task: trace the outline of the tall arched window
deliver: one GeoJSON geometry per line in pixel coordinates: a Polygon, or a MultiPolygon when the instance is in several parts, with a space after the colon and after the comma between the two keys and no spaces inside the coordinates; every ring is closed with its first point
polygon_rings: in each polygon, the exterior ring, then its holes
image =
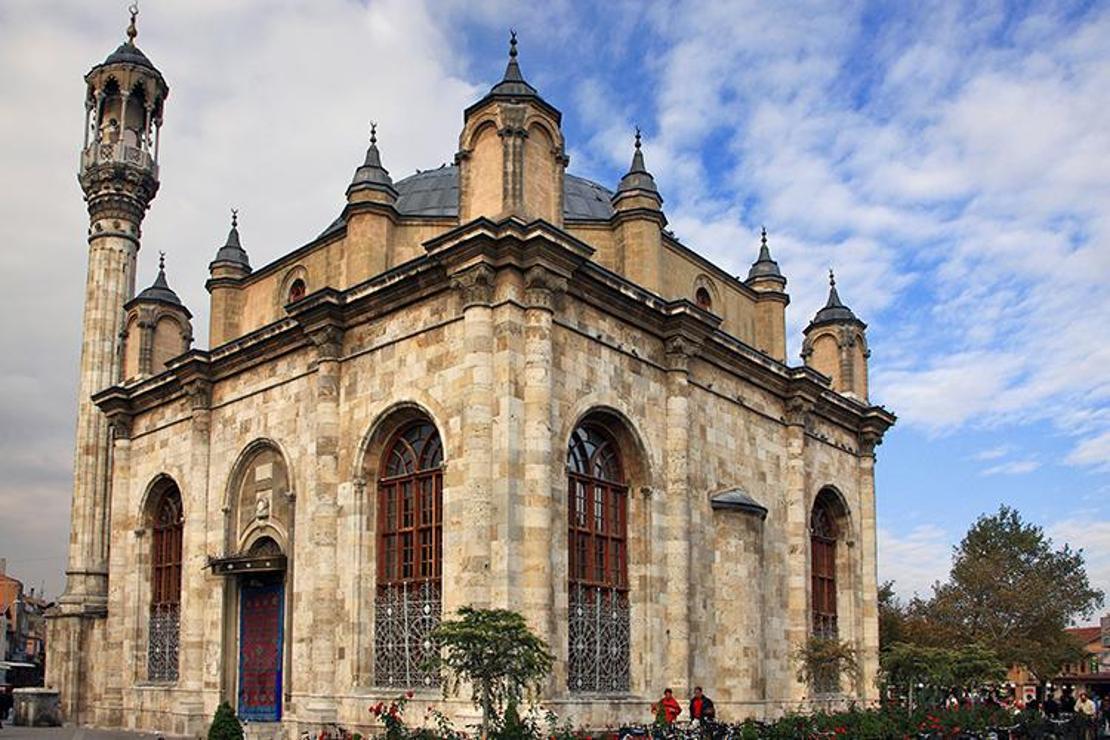
{"type": "Polygon", "coordinates": [[[712,298],[708,290],[704,287],[698,287],[695,294],[695,302],[698,307],[704,310],[708,311],[712,310],[712,298]]]}
{"type": "Polygon", "coordinates": [[[298,278],[294,280],[290,286],[288,296],[288,303],[293,303],[300,300],[306,296],[306,285],[303,279],[298,278]]]}
{"type": "Polygon", "coordinates": [[[836,547],[838,535],[834,503],[830,495],[824,491],[819,494],[812,510],[810,522],[811,550],[811,582],[812,628],[813,634],[819,637],[836,638],[838,634],[837,617],[836,547]]]}
{"type": "Polygon", "coordinates": [[[381,686],[404,687],[433,686],[439,679],[425,668],[425,661],[432,648],[430,633],[439,623],[441,615],[442,528],[442,446],[438,432],[430,422],[422,420],[403,427],[386,446],[379,470],[377,512],[377,589],[375,609],[375,682],[381,686]]]}
{"type": "Polygon", "coordinates": [[[630,683],[630,629],[628,591],[627,502],[628,489],[616,441],[601,425],[585,422],[572,433],[567,456],[568,490],[569,611],[568,686],[573,692],[628,692],[630,683]]]}
{"type": "Polygon", "coordinates": [[[177,486],[168,481],[155,498],[151,521],[152,536],[151,573],[151,594],[148,641],[148,680],[175,681],[178,677],[179,632],[180,618],[183,521],[181,496],[177,486]]]}

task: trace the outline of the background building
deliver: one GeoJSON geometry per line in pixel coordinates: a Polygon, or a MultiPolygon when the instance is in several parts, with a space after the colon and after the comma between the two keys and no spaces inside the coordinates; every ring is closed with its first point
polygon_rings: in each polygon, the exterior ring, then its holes
{"type": "MultiPolygon", "coordinates": [[[[828,301],[805,330],[804,366],[786,363],[786,285],[764,233],[746,280],[730,276],[667,232],[662,200],[636,135],[629,170],[613,190],[569,174],[560,112],[522,77],[514,37],[504,78],[465,111],[454,163],[393,182],[372,129],[365,161],[356,168],[339,216],[317,238],[267,266],[252,267],[236,216],[210,267],[209,350],[191,349],[192,315],[171,288],[163,262],[153,286],[134,294],[142,218],[159,188],[158,143],[169,86],[136,44],[134,17],[125,43],[88,73],[81,179],[91,218],[68,585],[52,618],[48,683],[60,689],[68,720],[193,734],[225,698],[251,721],[309,728],[334,719],[351,726],[367,722],[367,703],[413,689],[417,702],[441,700],[436,678],[422,668],[433,627],[462,604],[521,611],[558,657],[544,697],[577,722],[594,726],[643,716],[663,687],[705,686],[723,717],[776,714],[809,699],[874,698],[878,657],[873,450],[895,417],[868,402],[866,326],[841,300],[831,275],[828,301]],[[861,655],[861,683],[812,687],[798,683],[794,653],[812,634],[847,640],[861,655]]],[[[447,704],[453,715],[474,711],[462,697],[447,704]]]]}

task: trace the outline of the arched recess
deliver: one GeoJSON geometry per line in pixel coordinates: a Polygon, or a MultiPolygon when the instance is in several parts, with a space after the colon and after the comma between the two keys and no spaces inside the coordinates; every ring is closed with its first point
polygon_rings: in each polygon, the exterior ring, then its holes
{"type": "Polygon", "coordinates": [[[288,270],[281,279],[275,301],[280,313],[286,305],[297,301],[304,297],[310,289],[310,282],[307,269],[302,265],[298,264],[288,270]]]}
{"type": "Polygon", "coordinates": [[[287,457],[277,443],[269,439],[257,439],[245,447],[230,471],[225,497],[224,555],[209,562],[215,574],[225,576],[222,646],[225,699],[234,703],[240,717],[254,721],[278,721],[294,688],[290,645],[293,632],[292,589],[296,531],[293,478],[287,457]]]}
{"type": "Polygon", "coordinates": [[[695,278],[691,295],[692,300],[698,307],[723,317],[724,309],[719,289],[711,278],[703,273],[695,278]]]}
{"type": "Polygon", "coordinates": [[[145,492],[141,506],[142,532],[147,535],[149,559],[139,558],[139,564],[147,563],[141,589],[149,596],[145,630],[146,654],[146,681],[176,682],[179,675],[179,645],[181,609],[184,514],[180,488],[170,476],[163,474],[154,479],[145,492]]]}
{"type": "Polygon", "coordinates": [[[576,422],[566,440],[565,497],[562,508],[567,558],[565,580],[567,611],[565,642],[567,653],[567,688],[573,693],[625,693],[646,688],[636,685],[632,675],[633,647],[641,636],[633,635],[633,612],[646,608],[646,593],[636,593],[631,584],[643,582],[644,566],[651,559],[643,533],[650,527],[649,520],[635,495],[647,479],[647,462],[638,435],[624,417],[608,407],[588,410],[576,422]]]}
{"type": "Polygon", "coordinates": [[[466,161],[466,174],[459,187],[464,189],[459,198],[467,205],[467,219],[479,216],[495,216],[504,209],[504,155],[502,138],[498,135],[496,124],[491,120],[478,124],[469,140],[467,148],[469,155],[466,161]]]}
{"type": "Polygon", "coordinates": [[[810,538],[810,629],[813,636],[837,639],[845,632],[844,618],[852,614],[851,596],[854,592],[855,581],[852,560],[854,541],[853,524],[848,506],[842,494],[833,486],[827,485],[820,489],[813,502],[808,522],[810,538]]]}
{"type": "Polygon", "coordinates": [[[431,688],[439,684],[437,676],[426,668],[426,659],[433,648],[429,633],[439,624],[442,614],[443,498],[444,441],[432,416],[416,404],[406,403],[393,406],[380,416],[362,446],[361,479],[365,484],[364,533],[359,553],[362,573],[356,611],[360,628],[356,632],[356,681],[394,688],[431,688]]]}
{"type": "Polygon", "coordinates": [[[560,168],[557,162],[558,151],[556,140],[546,125],[537,120],[531,123],[527,128],[528,134],[524,143],[524,203],[532,215],[554,223],[560,223],[555,208],[560,204],[556,188],[562,183],[558,175],[560,168]]]}

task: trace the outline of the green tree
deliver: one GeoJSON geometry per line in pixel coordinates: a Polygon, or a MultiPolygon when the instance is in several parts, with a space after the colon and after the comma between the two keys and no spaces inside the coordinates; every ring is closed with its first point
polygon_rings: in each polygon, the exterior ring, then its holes
{"type": "Polygon", "coordinates": [[[554,657],[543,640],[531,632],[521,614],[507,610],[463,607],[458,610],[458,619],[443,621],[432,634],[442,650],[432,661],[435,667],[446,672],[450,681],[443,688],[457,692],[461,682],[468,682],[472,688],[472,699],[482,712],[482,738],[487,737],[493,720],[507,707],[509,717],[518,717],[517,708],[527,690],[537,690],[552,668],[554,657]]]}
{"type": "Polygon", "coordinates": [[[224,701],[218,706],[207,736],[208,740],[243,740],[244,736],[242,726],[228,702],[224,701]]]}
{"type": "Polygon", "coordinates": [[[1064,629],[1078,619],[1090,618],[1103,602],[1103,593],[1089,585],[1081,550],[1073,550],[1067,545],[1057,549],[1039,526],[1023,522],[1017,510],[1002,505],[996,514],[980,516],[955,549],[949,582],[934,586],[934,595],[928,605],[929,620],[939,633],[964,645],[980,644],[1008,664],[1023,664],[1043,678],[1055,674],[1063,662],[1074,657],[1076,645],[1064,629]]]}

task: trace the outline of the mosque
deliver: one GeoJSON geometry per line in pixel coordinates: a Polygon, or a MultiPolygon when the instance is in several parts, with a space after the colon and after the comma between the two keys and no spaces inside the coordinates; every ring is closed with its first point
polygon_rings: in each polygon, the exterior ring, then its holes
{"type": "Polygon", "coordinates": [[[453,163],[394,181],[374,131],[334,219],[317,237],[267,265],[251,265],[249,234],[233,220],[209,267],[208,349],[192,347],[192,313],[175,294],[163,266],[150,288],[134,292],[143,217],[160,187],[159,143],[170,86],[137,44],[134,15],[125,42],[86,75],[86,115],[79,174],[90,218],[67,587],[50,618],[48,684],[58,689],[67,722],[195,735],[226,699],[251,726],[293,736],[334,720],[355,730],[368,725],[370,704],[412,690],[414,714],[431,702],[458,717],[472,716],[467,696],[443,700],[439,677],[426,669],[432,629],[462,605],[516,609],[557,656],[542,699],[560,714],[589,727],[648,717],[648,703],[669,685],[681,696],[701,684],[723,718],[765,717],[823,698],[875,700],[878,650],[874,452],[895,416],[868,401],[866,325],[840,300],[835,285],[805,331],[801,365],[786,358],[786,284],[764,231],[746,278],[735,278],[668,232],[662,199],[637,134],[628,171],[612,188],[570,174],[559,112],[523,76],[514,35],[503,79],[465,110],[453,163]],[[814,635],[846,641],[858,652],[862,679],[807,686],[797,676],[796,651],[814,635]]]}

